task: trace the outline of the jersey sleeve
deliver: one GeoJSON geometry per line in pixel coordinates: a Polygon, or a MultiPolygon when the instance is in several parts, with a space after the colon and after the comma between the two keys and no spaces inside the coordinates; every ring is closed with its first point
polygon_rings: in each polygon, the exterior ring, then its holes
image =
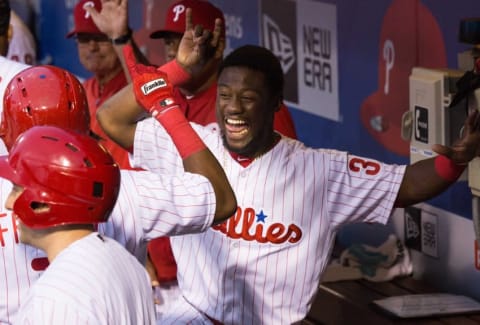
{"type": "Polygon", "coordinates": [[[386,223],[391,214],[405,171],[405,166],[385,164],[375,160],[347,154],[346,152],[331,151],[329,156],[328,171],[327,175],[328,179],[327,202],[331,222],[333,226],[337,226],[341,224],[355,222],[373,222],[386,223]]]}
{"type": "Polygon", "coordinates": [[[135,244],[140,245],[143,241],[162,236],[172,236],[193,233],[204,232],[213,222],[216,204],[215,194],[212,186],[208,179],[201,175],[189,173],[185,173],[173,175],[169,174],[158,174],[147,171],[131,171],[123,170],[121,187],[118,199],[109,221],[112,226],[110,228],[112,233],[105,233],[118,241],[127,243],[126,247],[129,251],[136,250],[135,244]]]}
{"type": "Polygon", "coordinates": [[[147,118],[137,123],[134,139],[133,153],[130,157],[130,161],[134,167],[145,169],[160,174],[172,174],[184,172],[182,161],[177,150],[170,137],[158,121],[152,118],[147,118]]]}
{"type": "MultiPolygon", "coordinates": [[[[156,120],[152,118],[147,118],[137,123],[134,139],[133,153],[130,157],[130,161],[134,167],[145,169],[160,174],[171,174],[184,173],[184,169],[181,157],[171,138],[160,123],[156,120]]],[[[218,147],[219,145],[215,131],[192,122],[190,122],[191,126],[213,153],[212,146],[218,147]]]]}
{"type": "Polygon", "coordinates": [[[14,322],[17,325],[40,325],[63,324],[81,325],[82,324],[99,324],[100,320],[92,318],[92,315],[83,310],[79,310],[77,305],[66,302],[62,302],[58,300],[44,299],[40,295],[40,297],[27,300],[20,310],[14,322]]]}

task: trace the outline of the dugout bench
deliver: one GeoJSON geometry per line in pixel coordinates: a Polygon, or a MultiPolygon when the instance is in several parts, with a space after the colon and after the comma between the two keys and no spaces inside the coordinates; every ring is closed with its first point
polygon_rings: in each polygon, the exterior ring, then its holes
{"type": "Polygon", "coordinates": [[[480,313],[476,314],[406,319],[395,318],[381,311],[371,304],[373,300],[379,299],[391,296],[422,293],[433,293],[438,292],[427,285],[423,282],[416,280],[411,277],[404,277],[385,282],[380,282],[376,283],[365,280],[352,280],[324,283],[320,285],[319,291],[309,313],[306,318],[302,323],[304,325],[323,324],[327,325],[356,324],[426,324],[430,325],[441,324],[461,325],[480,324],[480,313]]]}

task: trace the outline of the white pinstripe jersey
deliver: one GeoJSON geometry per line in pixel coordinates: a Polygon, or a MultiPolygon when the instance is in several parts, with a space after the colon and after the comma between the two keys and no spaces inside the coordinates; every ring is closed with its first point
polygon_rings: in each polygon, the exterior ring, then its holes
{"type": "MultiPolygon", "coordinates": [[[[168,235],[176,235],[188,232],[198,232],[206,230],[212,223],[215,211],[215,197],[213,189],[209,181],[201,175],[186,173],[173,177],[146,172],[122,171],[122,179],[120,191],[115,207],[107,223],[99,225],[99,232],[115,239],[143,263],[146,255],[146,240],[159,236],[168,235]]],[[[11,324],[18,309],[31,285],[38,279],[48,262],[41,251],[18,242],[18,236],[12,214],[4,208],[5,201],[12,188],[11,183],[0,177],[0,249],[1,254],[0,265],[0,324],[11,324]]]]}
{"type": "MultiPolygon", "coordinates": [[[[224,148],[219,133],[191,123],[197,132],[223,166],[237,197],[238,207],[236,214],[225,223],[211,228],[204,233],[171,238],[172,247],[178,264],[179,285],[186,300],[198,310],[225,324],[290,324],[305,318],[317,289],[321,273],[327,264],[336,231],[343,224],[357,221],[385,223],[390,215],[406,166],[388,165],[338,151],[307,148],[302,143],[285,137],[270,151],[244,168],[234,160],[224,148]]],[[[175,148],[159,123],[151,118],[137,123],[134,147],[134,159],[135,165],[160,173],[174,169],[179,171],[183,168],[175,148]]],[[[200,318],[185,307],[178,306],[161,320],[162,324],[186,323],[200,318]]]]}
{"type": "Polygon", "coordinates": [[[11,39],[9,42],[9,46],[7,56],[7,58],[14,61],[21,62],[27,64],[32,65],[36,64],[36,54],[35,41],[33,35],[29,29],[18,15],[12,10],[10,17],[10,23],[13,28],[13,34],[11,39]]]}
{"type": "Polygon", "coordinates": [[[75,325],[86,324],[113,324],[120,325],[155,324],[155,315],[149,278],[144,267],[116,241],[105,236],[101,236],[97,233],[93,233],[74,242],[60,252],[37,282],[30,289],[18,313],[15,324],[75,325]]]}

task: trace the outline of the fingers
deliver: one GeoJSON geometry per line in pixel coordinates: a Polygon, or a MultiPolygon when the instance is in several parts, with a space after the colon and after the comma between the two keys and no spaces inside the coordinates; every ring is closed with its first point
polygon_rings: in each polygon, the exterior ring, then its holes
{"type": "Polygon", "coordinates": [[[451,157],[452,153],[453,155],[453,150],[450,148],[446,146],[438,144],[434,144],[432,147],[432,150],[436,153],[440,155],[443,155],[447,157],[451,157]]]}
{"type": "Polygon", "coordinates": [[[469,117],[470,117],[472,121],[472,125],[471,130],[474,132],[480,130],[480,116],[479,111],[475,109],[470,115],[469,117]]]}
{"type": "Polygon", "coordinates": [[[196,38],[200,38],[201,36],[201,41],[204,42],[204,41],[210,32],[207,30],[203,29],[203,26],[199,25],[196,25],[194,28],[194,32],[193,36],[196,38]]]}
{"type": "Polygon", "coordinates": [[[94,22],[97,21],[98,18],[100,14],[96,9],[94,6],[85,6],[83,7],[86,12],[91,15],[92,19],[94,22]]]}
{"type": "Polygon", "coordinates": [[[464,125],[460,131],[459,137],[462,138],[466,137],[470,134],[477,132],[480,130],[480,116],[479,111],[475,110],[471,112],[470,112],[466,119],[464,123],[464,125]]]}
{"type": "Polygon", "coordinates": [[[223,38],[221,38],[218,43],[215,51],[214,56],[215,59],[219,59],[223,57],[223,55],[225,47],[225,39],[223,38]]]}
{"type": "Polygon", "coordinates": [[[193,28],[192,17],[192,10],[191,8],[187,8],[186,11],[186,16],[185,23],[186,21],[185,31],[191,30],[193,28]]]}
{"type": "Polygon", "coordinates": [[[215,21],[215,26],[213,31],[213,35],[212,39],[211,44],[212,47],[216,47],[219,43],[221,41],[222,29],[223,28],[222,24],[222,20],[219,18],[218,17],[215,21]]]}

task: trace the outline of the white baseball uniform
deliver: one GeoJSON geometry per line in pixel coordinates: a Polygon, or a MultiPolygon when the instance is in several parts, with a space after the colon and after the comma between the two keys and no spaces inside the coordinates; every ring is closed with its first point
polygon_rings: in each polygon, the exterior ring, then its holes
{"type": "MultiPolygon", "coordinates": [[[[15,75],[21,71],[29,67],[29,66],[21,63],[10,60],[0,55],[0,111],[0,115],[3,111],[3,96],[6,88],[8,84],[15,75]]],[[[7,151],[3,141],[0,141],[0,155],[3,155],[7,153],[7,151]]]]}
{"type": "MultiPolygon", "coordinates": [[[[283,137],[273,149],[255,160],[245,168],[235,161],[224,147],[219,133],[192,123],[197,132],[222,165],[235,192],[238,204],[237,213],[225,223],[212,227],[204,233],[194,234],[171,238],[172,247],[178,266],[178,281],[184,298],[160,320],[160,324],[202,323],[204,314],[225,324],[290,324],[301,320],[306,316],[318,287],[321,274],[327,265],[336,232],[341,225],[357,221],[386,223],[390,215],[405,171],[405,166],[389,165],[334,150],[312,149],[295,140],[283,137]]],[[[151,118],[138,122],[135,136],[133,160],[136,166],[156,172],[174,171],[181,171],[180,159],[169,137],[158,122],[151,118]]]]}
{"type": "Polygon", "coordinates": [[[14,324],[43,324],[47,325],[58,324],[116,324],[120,325],[155,324],[155,315],[149,277],[144,267],[118,243],[112,239],[95,232],[74,242],[59,253],[36,283],[32,286],[22,304],[14,324]]]}
{"type": "Polygon", "coordinates": [[[30,30],[16,13],[12,9],[11,13],[10,22],[13,28],[13,33],[12,38],[9,43],[9,47],[7,55],[7,58],[14,61],[20,62],[31,65],[36,65],[36,47],[35,40],[30,30]]]}
{"type": "MultiPolygon", "coordinates": [[[[189,173],[173,176],[153,174],[148,172],[122,171],[121,177],[122,181],[118,199],[108,222],[99,226],[99,232],[117,240],[143,264],[146,254],[146,241],[155,237],[167,235],[173,236],[185,233],[205,231],[213,222],[216,200],[212,186],[204,176],[189,173]]],[[[0,258],[0,324],[11,324],[29,288],[40,276],[48,262],[41,251],[18,242],[18,233],[10,211],[4,209],[4,203],[12,188],[11,182],[0,178],[0,246],[2,254],[0,258]]]]}
{"type": "MultiPolygon", "coordinates": [[[[19,281],[26,284],[27,289],[31,282],[36,280],[38,276],[37,268],[41,268],[45,261],[44,254],[32,247],[22,246],[21,248],[12,250],[5,248],[14,246],[18,241],[18,237],[16,233],[16,225],[10,213],[4,209],[4,203],[12,188],[11,183],[0,178],[0,246],[2,253],[3,263],[0,264],[0,324],[9,324],[9,317],[8,306],[15,305],[15,311],[18,307],[20,296],[25,292],[18,287],[23,286],[19,281]],[[25,256],[30,256],[29,260],[33,263],[30,267],[25,267],[25,256]],[[19,263],[14,263],[17,259],[19,263]]],[[[10,60],[0,55],[0,95],[2,99],[7,85],[17,73],[29,67],[30,66],[10,60]]],[[[0,141],[0,155],[6,155],[7,151],[3,141],[0,141]]],[[[0,115],[3,111],[3,100],[0,100],[0,115]]]]}

